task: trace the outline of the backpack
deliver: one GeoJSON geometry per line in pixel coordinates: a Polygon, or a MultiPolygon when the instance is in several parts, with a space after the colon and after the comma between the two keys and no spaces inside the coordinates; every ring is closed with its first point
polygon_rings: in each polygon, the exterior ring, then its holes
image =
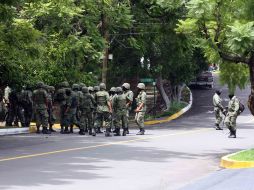
{"type": "Polygon", "coordinates": [[[59,89],[56,94],[56,98],[54,99],[58,102],[60,102],[64,101],[66,97],[65,96],[65,90],[63,89],[59,89]]]}
{"type": "Polygon", "coordinates": [[[239,115],[245,110],[245,106],[239,101],[239,106],[238,115],[239,115]]]}

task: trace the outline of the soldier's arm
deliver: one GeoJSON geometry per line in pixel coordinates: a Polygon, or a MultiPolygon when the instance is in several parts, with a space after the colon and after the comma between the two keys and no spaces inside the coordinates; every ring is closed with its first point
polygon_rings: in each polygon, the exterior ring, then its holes
{"type": "Polygon", "coordinates": [[[141,98],[141,103],[136,110],[136,112],[139,112],[144,106],[146,102],[146,94],[144,93],[142,93],[141,98]]]}
{"type": "Polygon", "coordinates": [[[240,104],[239,100],[237,98],[235,101],[235,107],[234,114],[236,114],[237,115],[239,110],[240,104]]]}
{"type": "Polygon", "coordinates": [[[110,113],[112,113],[112,105],[110,101],[110,98],[108,94],[106,94],[106,98],[107,104],[109,108],[110,113]]]}

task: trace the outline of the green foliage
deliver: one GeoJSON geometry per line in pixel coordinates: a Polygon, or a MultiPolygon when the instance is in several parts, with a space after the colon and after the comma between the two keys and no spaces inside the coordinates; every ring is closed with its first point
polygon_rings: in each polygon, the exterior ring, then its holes
{"type": "Polygon", "coordinates": [[[254,48],[253,8],[253,1],[249,0],[244,1],[238,0],[234,1],[226,0],[191,0],[187,3],[186,7],[188,11],[187,18],[183,19],[180,19],[176,31],[184,34],[191,40],[196,47],[203,49],[205,55],[210,63],[221,63],[222,72],[221,75],[221,81],[229,86],[230,91],[234,91],[238,85],[238,87],[242,88],[249,82],[248,76],[249,74],[246,66],[240,65],[231,65],[233,60],[238,61],[233,57],[249,58],[254,48]],[[225,57],[222,60],[220,55],[223,53],[230,56],[234,59],[229,59],[225,57]],[[231,62],[227,61],[231,60],[231,62]]]}
{"type": "Polygon", "coordinates": [[[238,65],[225,62],[223,62],[220,66],[221,71],[220,76],[220,81],[223,85],[227,84],[229,89],[230,94],[231,93],[234,93],[236,89],[236,87],[238,87],[243,90],[248,83],[249,81],[249,70],[248,66],[244,64],[240,64],[238,65]]]}

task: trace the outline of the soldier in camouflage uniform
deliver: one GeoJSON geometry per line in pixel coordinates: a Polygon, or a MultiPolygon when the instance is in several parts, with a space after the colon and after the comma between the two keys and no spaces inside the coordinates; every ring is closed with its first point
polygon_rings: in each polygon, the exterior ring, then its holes
{"type": "Polygon", "coordinates": [[[65,82],[63,82],[59,84],[59,88],[56,93],[55,96],[55,101],[58,103],[59,107],[59,111],[60,111],[59,115],[60,120],[61,132],[63,135],[64,131],[64,116],[66,108],[66,89],[69,88],[69,84],[66,80],[65,82]]]}
{"type": "Polygon", "coordinates": [[[21,98],[20,96],[21,102],[21,104],[23,108],[24,112],[24,122],[26,127],[30,127],[30,123],[32,119],[33,111],[33,106],[32,95],[33,93],[30,87],[26,86],[24,90],[21,93],[21,98]]]}
{"type": "Polygon", "coordinates": [[[225,120],[225,124],[228,128],[230,131],[229,139],[230,138],[236,138],[236,120],[239,113],[239,111],[240,103],[238,99],[234,94],[230,94],[229,96],[230,100],[228,104],[228,111],[225,120]]]}
{"type": "MultiPolygon", "coordinates": [[[[83,95],[83,94],[80,90],[80,86],[77,84],[73,84],[72,87],[72,96],[76,96],[74,97],[77,101],[77,105],[76,110],[73,111],[77,114],[76,115],[74,118],[74,121],[75,123],[79,123],[80,119],[80,114],[79,110],[80,112],[79,107],[80,101],[83,95]]],[[[73,133],[73,130],[74,124],[71,124],[70,127],[70,133],[73,133]]]]}
{"type": "Polygon", "coordinates": [[[124,83],[122,86],[123,91],[126,97],[127,101],[126,107],[127,107],[126,111],[127,119],[127,134],[129,134],[129,128],[128,130],[129,126],[128,128],[129,122],[129,117],[131,109],[131,107],[133,100],[134,95],[132,91],[130,89],[130,84],[128,83],[124,83]]]}
{"type": "Polygon", "coordinates": [[[222,130],[221,126],[220,128],[220,123],[222,122],[223,118],[223,111],[224,109],[222,103],[222,99],[220,98],[221,92],[221,90],[216,90],[216,91],[213,97],[213,103],[214,109],[216,120],[215,124],[216,130],[222,130]]]}
{"type": "Polygon", "coordinates": [[[116,89],[117,95],[113,100],[113,109],[115,114],[115,118],[114,123],[116,127],[116,132],[115,136],[120,136],[120,128],[122,124],[123,132],[122,136],[126,136],[127,130],[127,117],[126,113],[127,107],[126,108],[127,101],[126,96],[127,95],[123,94],[123,91],[121,87],[117,87],[116,89]]]}
{"type": "Polygon", "coordinates": [[[37,89],[33,92],[32,100],[33,99],[35,113],[36,121],[37,133],[40,133],[40,126],[44,127],[43,128],[42,133],[45,134],[50,134],[50,132],[48,129],[48,114],[47,109],[48,101],[47,97],[48,97],[46,90],[44,88],[44,84],[41,82],[40,81],[37,85],[37,89]]]}
{"type": "MultiPolygon", "coordinates": [[[[77,92],[73,91],[69,88],[67,88],[66,91],[66,97],[67,95],[66,102],[64,116],[64,124],[65,130],[64,128],[64,133],[67,134],[71,132],[74,132],[68,130],[69,126],[72,127],[74,125],[75,125],[80,128],[80,126],[77,120],[76,115],[78,104],[78,97],[77,92]]],[[[81,134],[82,133],[83,135],[83,132],[82,131],[78,132],[81,134]]],[[[72,130],[72,128],[70,129],[72,130]]]]}
{"type": "MultiPolygon", "coordinates": [[[[98,120],[97,128],[96,129],[96,133],[103,133],[101,130],[101,129],[103,125],[103,119],[102,117],[100,123],[98,120]]],[[[94,89],[93,95],[95,98],[95,94],[100,91],[100,87],[98,86],[94,86],[93,90],[94,89]]],[[[96,111],[94,111],[94,121],[95,123],[96,113],[97,115],[96,111]]],[[[94,109],[96,110],[98,109],[94,109]]]]}
{"type": "MultiPolygon", "coordinates": [[[[113,100],[117,94],[116,93],[116,88],[115,87],[111,87],[110,91],[109,92],[111,105],[113,109],[113,100]]],[[[114,109],[112,114],[111,121],[110,133],[113,128],[115,129],[113,132],[115,133],[116,131],[116,128],[114,128],[114,122],[115,116],[114,109]]]]}
{"type": "Polygon", "coordinates": [[[137,124],[138,125],[140,130],[137,134],[138,135],[144,135],[145,132],[144,127],[144,121],[146,109],[146,99],[145,84],[143,83],[139,83],[137,86],[138,90],[138,94],[139,93],[136,99],[137,105],[137,107],[135,111],[136,113],[135,120],[137,124]]]}
{"type": "Polygon", "coordinates": [[[100,127],[101,123],[101,121],[105,120],[106,129],[105,136],[107,137],[111,136],[110,131],[110,126],[112,109],[110,101],[108,92],[106,92],[106,85],[103,83],[101,83],[100,86],[100,91],[98,91],[95,95],[95,101],[97,105],[96,115],[95,126],[96,128],[100,127]]]}
{"type": "Polygon", "coordinates": [[[49,117],[48,120],[49,124],[49,128],[50,132],[56,132],[53,128],[54,123],[55,121],[55,117],[53,111],[53,100],[55,89],[55,87],[53,86],[49,86],[47,87],[48,91],[48,113],[49,117]]]}
{"type": "Polygon", "coordinates": [[[80,103],[81,114],[80,125],[82,131],[84,131],[85,127],[88,127],[89,132],[89,136],[90,135],[96,136],[96,131],[94,127],[93,126],[93,120],[92,122],[93,116],[93,111],[95,102],[94,98],[89,92],[87,87],[84,87],[82,88],[83,96],[80,103]]]}

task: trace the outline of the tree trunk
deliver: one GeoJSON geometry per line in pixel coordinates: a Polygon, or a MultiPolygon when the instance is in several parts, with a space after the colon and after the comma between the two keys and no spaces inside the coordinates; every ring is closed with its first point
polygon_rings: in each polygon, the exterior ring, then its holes
{"type": "Polygon", "coordinates": [[[169,110],[171,102],[169,98],[164,89],[163,85],[162,76],[160,75],[157,79],[157,83],[156,85],[164,102],[166,106],[166,110],[169,110]]]}
{"type": "Polygon", "coordinates": [[[251,94],[249,96],[248,105],[249,109],[253,116],[254,114],[254,54],[253,54],[249,62],[250,77],[251,87],[251,94]]]}
{"type": "Polygon", "coordinates": [[[180,102],[181,100],[182,92],[185,86],[185,84],[181,85],[178,85],[178,91],[177,98],[177,102],[180,102]]]}

